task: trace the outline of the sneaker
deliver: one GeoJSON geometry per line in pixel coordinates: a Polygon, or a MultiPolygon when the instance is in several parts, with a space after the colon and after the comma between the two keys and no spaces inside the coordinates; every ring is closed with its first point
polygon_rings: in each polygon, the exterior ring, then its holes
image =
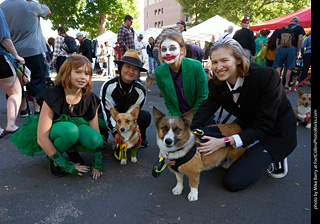
{"type": "Polygon", "coordinates": [[[273,178],[278,178],[276,179],[282,178],[286,176],[288,172],[288,167],[287,158],[285,158],[285,159],[279,162],[273,162],[267,170],[268,176],[272,177],[273,178]]]}
{"type": "Polygon", "coordinates": [[[146,139],[142,141],[140,147],[141,148],[145,148],[149,146],[149,144],[147,140],[146,139]]]}
{"type": "Polygon", "coordinates": [[[47,158],[49,161],[49,171],[50,175],[57,178],[62,177],[66,175],[66,172],[61,170],[62,169],[58,166],[55,166],[54,162],[47,156],[47,158]]]}
{"type": "Polygon", "coordinates": [[[28,112],[28,110],[26,109],[24,110],[20,110],[20,117],[23,118],[29,115],[28,112]]]}
{"type": "Polygon", "coordinates": [[[66,152],[70,159],[70,161],[76,164],[77,163],[81,163],[79,164],[84,165],[84,161],[78,152],[72,152],[68,151],[66,152]]]}

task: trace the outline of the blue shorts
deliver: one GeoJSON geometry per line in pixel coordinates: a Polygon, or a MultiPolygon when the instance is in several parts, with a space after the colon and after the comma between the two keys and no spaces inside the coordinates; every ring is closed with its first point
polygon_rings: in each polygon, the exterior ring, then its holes
{"type": "Polygon", "coordinates": [[[273,63],[273,67],[276,68],[280,67],[281,69],[283,66],[284,62],[286,62],[286,65],[287,69],[295,69],[296,61],[296,47],[287,47],[289,48],[278,47],[276,51],[275,58],[273,63]]]}

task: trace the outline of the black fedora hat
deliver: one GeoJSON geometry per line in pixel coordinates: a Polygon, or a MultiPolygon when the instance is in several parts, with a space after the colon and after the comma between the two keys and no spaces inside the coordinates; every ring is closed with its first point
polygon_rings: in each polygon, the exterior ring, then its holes
{"type": "Polygon", "coordinates": [[[147,70],[143,68],[142,58],[141,57],[141,53],[133,49],[130,49],[125,52],[126,53],[122,56],[121,60],[117,60],[113,61],[117,64],[120,64],[127,63],[135,66],[139,68],[140,72],[147,72],[147,70]]]}

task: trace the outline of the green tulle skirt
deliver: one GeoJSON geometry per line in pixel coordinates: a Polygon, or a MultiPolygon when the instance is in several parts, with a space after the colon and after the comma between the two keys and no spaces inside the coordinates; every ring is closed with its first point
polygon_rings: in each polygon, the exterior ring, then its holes
{"type": "MultiPolygon", "coordinates": [[[[39,119],[39,115],[29,115],[24,119],[23,123],[19,129],[15,133],[10,136],[9,140],[18,147],[19,152],[27,156],[31,157],[38,156],[46,154],[45,153],[38,143],[37,140],[37,131],[39,119]]],[[[78,126],[81,125],[89,125],[88,121],[81,117],[71,117],[67,115],[62,114],[59,118],[53,121],[53,123],[60,122],[70,122],[78,126]]],[[[101,131],[105,126],[105,122],[99,118],[99,127],[101,131]]]]}

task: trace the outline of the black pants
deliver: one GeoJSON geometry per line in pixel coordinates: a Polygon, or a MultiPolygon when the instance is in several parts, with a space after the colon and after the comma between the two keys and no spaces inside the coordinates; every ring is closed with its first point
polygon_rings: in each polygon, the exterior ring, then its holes
{"type": "Polygon", "coordinates": [[[310,65],[311,65],[311,53],[307,53],[309,54],[304,54],[303,59],[303,65],[301,77],[301,81],[305,79],[306,78],[307,78],[310,65]]]}
{"type": "Polygon", "coordinates": [[[238,191],[242,190],[246,188],[250,185],[254,183],[261,177],[265,175],[268,167],[269,167],[273,160],[271,156],[265,149],[261,143],[257,143],[257,144],[249,148],[237,161],[232,164],[228,170],[227,174],[225,176],[223,181],[226,188],[231,191],[238,191]]]}
{"type": "Polygon", "coordinates": [[[142,141],[146,139],[146,130],[149,126],[151,122],[151,115],[148,111],[142,110],[140,110],[139,115],[137,121],[138,124],[140,129],[141,137],[142,141]]]}
{"type": "Polygon", "coordinates": [[[43,56],[44,55],[41,54],[37,55],[24,58],[26,66],[30,69],[31,73],[31,79],[30,83],[27,84],[27,91],[29,95],[34,96],[35,96],[46,89],[46,74],[47,70],[46,66],[44,62],[43,56]]]}
{"type": "Polygon", "coordinates": [[[56,65],[56,69],[57,75],[59,72],[60,68],[64,62],[64,61],[68,58],[64,56],[58,56],[57,59],[56,65]]]}

